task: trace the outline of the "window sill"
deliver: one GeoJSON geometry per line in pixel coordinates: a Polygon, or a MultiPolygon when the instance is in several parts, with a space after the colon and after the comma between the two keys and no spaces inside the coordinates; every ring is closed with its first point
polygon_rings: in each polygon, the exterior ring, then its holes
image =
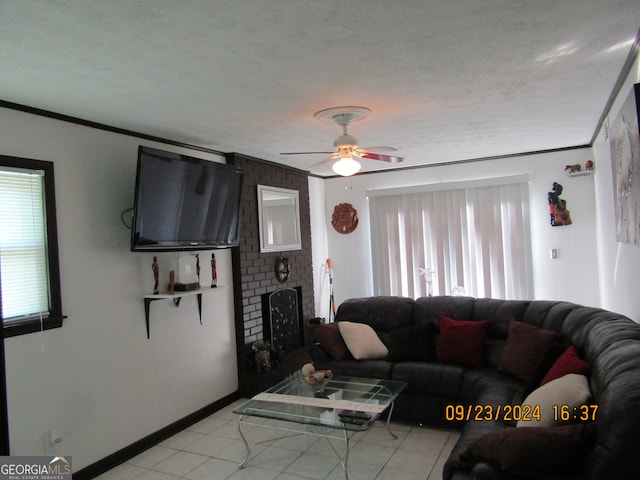
{"type": "Polygon", "coordinates": [[[39,332],[43,330],[46,330],[63,327],[63,320],[68,317],[64,315],[51,315],[41,320],[36,318],[27,320],[6,323],[3,327],[3,337],[7,338],[26,334],[39,332]]]}

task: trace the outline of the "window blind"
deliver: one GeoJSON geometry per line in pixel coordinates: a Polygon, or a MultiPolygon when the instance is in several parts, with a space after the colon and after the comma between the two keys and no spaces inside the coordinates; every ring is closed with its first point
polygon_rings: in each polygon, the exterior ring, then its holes
{"type": "Polygon", "coordinates": [[[45,315],[49,313],[49,304],[47,254],[44,199],[44,171],[24,170],[0,167],[0,292],[2,296],[3,323],[33,316],[45,315]]]}
{"type": "Polygon", "coordinates": [[[421,269],[432,270],[432,286],[434,295],[451,295],[461,288],[470,296],[512,299],[532,299],[532,272],[529,221],[528,183],[501,182],[497,185],[456,185],[455,189],[434,189],[387,195],[371,195],[369,199],[374,294],[418,297],[428,294],[426,279],[421,273],[421,269]]]}

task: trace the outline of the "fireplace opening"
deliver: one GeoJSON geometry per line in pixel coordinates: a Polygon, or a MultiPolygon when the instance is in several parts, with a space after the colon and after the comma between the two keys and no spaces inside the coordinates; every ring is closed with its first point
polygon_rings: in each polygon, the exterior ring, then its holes
{"type": "Polygon", "coordinates": [[[304,345],[304,338],[302,306],[302,287],[280,289],[262,296],[263,322],[264,338],[270,342],[273,350],[285,353],[299,348],[304,345]]]}

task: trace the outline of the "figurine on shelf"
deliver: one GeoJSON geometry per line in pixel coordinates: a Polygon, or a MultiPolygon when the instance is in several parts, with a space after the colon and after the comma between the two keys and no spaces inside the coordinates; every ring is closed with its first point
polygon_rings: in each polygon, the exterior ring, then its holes
{"type": "Polygon", "coordinates": [[[169,276],[169,294],[173,295],[175,292],[174,288],[175,284],[175,272],[172,270],[171,269],[169,276]]]}
{"type": "Polygon", "coordinates": [[[217,271],[215,254],[212,253],[211,258],[211,274],[212,272],[211,288],[213,288],[217,287],[217,271]]]}
{"type": "Polygon", "coordinates": [[[199,254],[195,254],[196,260],[196,272],[198,281],[198,285],[200,282],[200,265],[199,254]]]}
{"type": "Polygon", "coordinates": [[[574,173],[580,172],[581,170],[581,165],[579,164],[574,164],[572,165],[566,165],[565,170],[566,172],[567,170],[569,174],[574,173]]]}
{"type": "Polygon", "coordinates": [[[158,261],[156,256],[154,256],[153,259],[152,267],[154,278],[154,285],[153,294],[159,294],[159,272],[158,261]]]}

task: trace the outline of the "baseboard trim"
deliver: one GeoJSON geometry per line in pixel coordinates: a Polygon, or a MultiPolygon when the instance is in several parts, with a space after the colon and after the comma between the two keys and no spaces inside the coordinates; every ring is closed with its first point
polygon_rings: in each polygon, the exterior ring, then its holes
{"type": "Polygon", "coordinates": [[[197,411],[149,435],[78,471],[73,473],[74,480],[87,480],[92,479],[124,462],[177,433],[205,418],[232,403],[240,398],[240,394],[237,390],[236,392],[208,405],[197,411]]]}

